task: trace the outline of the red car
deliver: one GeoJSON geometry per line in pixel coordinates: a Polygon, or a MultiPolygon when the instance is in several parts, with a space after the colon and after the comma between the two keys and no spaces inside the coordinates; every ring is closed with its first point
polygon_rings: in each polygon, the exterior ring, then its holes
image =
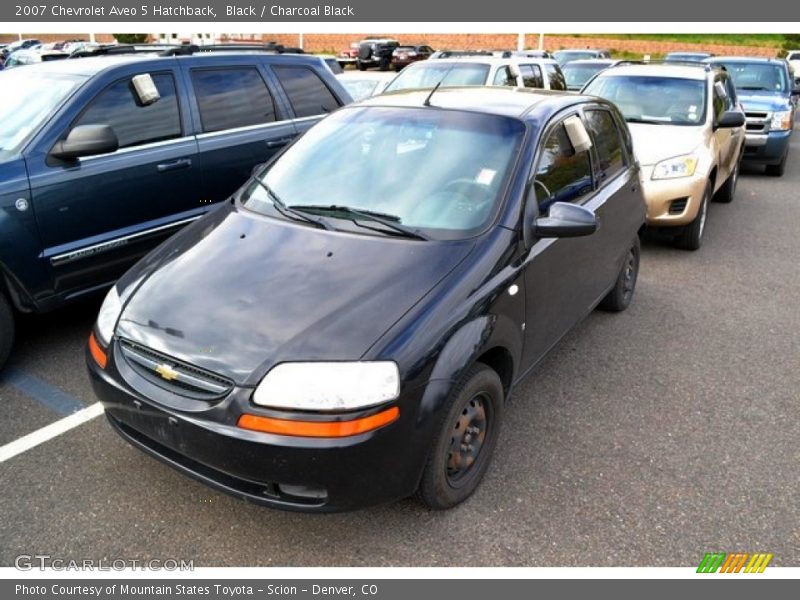
{"type": "Polygon", "coordinates": [[[349,47],[338,53],[337,60],[343,69],[350,65],[355,65],[355,63],[359,53],[359,42],[352,42],[349,47]]]}
{"type": "Polygon", "coordinates": [[[428,59],[434,51],[430,46],[423,45],[409,46],[398,46],[393,52],[391,61],[391,65],[394,70],[399,71],[404,67],[414,62],[428,59]]]}

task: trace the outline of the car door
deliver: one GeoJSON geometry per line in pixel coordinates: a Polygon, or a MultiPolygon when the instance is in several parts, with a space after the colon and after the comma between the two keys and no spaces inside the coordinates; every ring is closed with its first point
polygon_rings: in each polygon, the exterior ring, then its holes
{"type": "MultiPolygon", "coordinates": [[[[569,329],[591,309],[599,293],[597,278],[592,272],[596,262],[594,254],[599,250],[595,233],[587,237],[534,239],[527,250],[524,259],[524,277],[526,293],[525,343],[522,362],[525,369],[535,364],[569,329]]],[[[564,119],[580,115],[575,109],[554,119],[544,131],[533,164],[524,214],[527,221],[546,214],[554,202],[569,202],[590,206],[596,205],[591,151],[574,152],[564,126],[564,119]]]]}
{"type": "Polygon", "coordinates": [[[286,108],[277,99],[274,87],[268,85],[268,75],[256,60],[240,57],[225,57],[211,64],[200,57],[186,62],[183,68],[188,87],[192,90],[195,123],[202,176],[202,193],[204,201],[211,203],[227,198],[250,177],[254,167],[267,161],[295,138],[297,131],[286,108]]]}
{"type": "Polygon", "coordinates": [[[325,82],[318,72],[310,66],[304,65],[271,65],[271,69],[285,95],[294,117],[293,122],[299,135],[304,133],[324,116],[340,107],[343,103],[325,82]]]}
{"type": "MultiPolygon", "coordinates": [[[[719,155],[719,163],[717,179],[717,187],[721,186],[728,178],[732,172],[738,159],[744,137],[744,128],[740,127],[734,128],[713,128],[719,155]]],[[[715,77],[712,95],[712,102],[713,118],[715,123],[724,112],[740,110],[732,81],[724,71],[715,77]]]]}
{"type": "Polygon", "coordinates": [[[72,103],[73,111],[54,122],[26,153],[34,208],[45,259],[52,271],[53,291],[64,296],[107,285],[123,273],[133,262],[174,231],[208,209],[200,204],[196,141],[190,132],[185,94],[174,69],[165,62],[146,71],[135,65],[116,70],[86,86],[72,103]],[[67,161],[53,158],[50,153],[56,142],[64,139],[74,126],[103,123],[113,129],[119,141],[119,149],[114,152],[67,161]],[[149,73],[160,95],[155,103],[144,106],[137,100],[131,82],[132,76],[149,73]]]}

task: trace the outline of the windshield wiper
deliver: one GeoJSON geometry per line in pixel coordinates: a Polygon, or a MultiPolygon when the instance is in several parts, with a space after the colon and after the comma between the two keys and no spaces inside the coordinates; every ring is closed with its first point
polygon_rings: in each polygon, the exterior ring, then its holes
{"type": "Polygon", "coordinates": [[[252,177],[267,193],[272,198],[272,203],[276,210],[284,216],[291,219],[310,223],[327,230],[332,230],[333,228],[328,222],[320,218],[315,218],[288,207],[266,183],[257,177],[252,177]]]}
{"type": "Polygon", "coordinates": [[[336,205],[294,205],[288,208],[297,211],[328,214],[340,213],[348,215],[350,220],[358,226],[375,231],[387,233],[385,229],[377,229],[357,222],[358,218],[376,222],[404,237],[421,240],[428,241],[432,239],[418,230],[402,225],[398,216],[364,209],[358,209],[346,206],[336,205]]]}
{"type": "Polygon", "coordinates": [[[675,123],[669,120],[650,119],[629,117],[625,119],[629,123],[654,124],[659,124],[657,125],[675,123]]]}
{"type": "Polygon", "coordinates": [[[765,87],[759,86],[739,86],[736,88],[741,90],[756,91],[773,91],[770,89],[765,87]]]}

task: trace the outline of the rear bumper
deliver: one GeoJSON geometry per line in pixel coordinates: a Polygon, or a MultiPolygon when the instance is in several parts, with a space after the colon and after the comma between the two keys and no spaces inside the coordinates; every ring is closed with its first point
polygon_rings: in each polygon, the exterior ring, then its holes
{"type": "Polygon", "coordinates": [[[743,159],[748,162],[769,165],[780,163],[787,152],[789,147],[792,130],[786,131],[773,131],[766,134],[747,134],[743,159]]]}
{"type": "Polygon", "coordinates": [[[396,404],[400,406],[400,419],[386,426],[363,434],[342,438],[305,438],[262,433],[238,428],[235,423],[242,412],[257,413],[260,409],[249,404],[251,389],[236,388],[216,405],[191,412],[174,410],[145,396],[131,386],[119,372],[127,367],[123,359],[109,356],[106,368],[102,370],[87,352],[87,361],[92,387],[104,406],[109,421],[116,431],[131,444],[183,473],[212,487],[253,503],[284,509],[312,512],[330,512],[356,509],[406,497],[415,491],[426,459],[433,427],[417,422],[417,410],[424,389],[404,393],[396,404]]]}

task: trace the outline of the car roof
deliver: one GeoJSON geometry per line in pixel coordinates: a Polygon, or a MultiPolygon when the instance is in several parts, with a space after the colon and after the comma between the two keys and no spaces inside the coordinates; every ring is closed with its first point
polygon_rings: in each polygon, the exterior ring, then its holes
{"type": "Polygon", "coordinates": [[[608,50],[604,48],[565,48],[554,51],[554,53],[559,52],[557,53],[568,52],[572,53],[577,52],[608,52],[608,50]]]}
{"type": "Polygon", "coordinates": [[[475,55],[470,55],[456,56],[444,58],[438,58],[431,62],[425,61],[421,61],[409,67],[421,68],[421,66],[429,64],[434,65],[453,63],[474,63],[492,65],[523,64],[528,64],[532,61],[545,64],[559,64],[554,59],[548,58],[525,56],[516,56],[502,57],[480,54],[475,55]]]}
{"type": "Polygon", "coordinates": [[[208,62],[212,64],[220,57],[252,56],[260,54],[271,62],[314,65],[319,64],[322,59],[314,55],[294,54],[274,54],[261,51],[248,51],[244,50],[235,52],[223,51],[217,52],[211,51],[200,54],[167,56],[158,56],[156,51],[150,52],[87,57],[48,62],[29,66],[28,69],[36,69],[40,72],[61,73],[79,75],[91,77],[103,71],[112,69],[118,66],[141,62],[156,65],[165,61],[177,61],[190,59],[194,62],[208,62]]]}
{"type": "Polygon", "coordinates": [[[430,107],[485,113],[522,119],[535,111],[537,115],[543,114],[547,116],[570,106],[586,102],[606,103],[603,99],[554,91],[537,89],[487,86],[472,86],[468,87],[451,87],[441,88],[432,93],[432,89],[412,90],[404,90],[388,93],[360,101],[354,106],[423,107],[430,96],[430,107]]]}
{"type": "Polygon", "coordinates": [[[569,66],[594,65],[613,65],[621,61],[617,59],[605,58],[593,58],[591,59],[580,59],[569,62],[562,66],[562,68],[569,66]]]}
{"type": "Polygon", "coordinates": [[[715,56],[707,59],[703,62],[712,63],[749,63],[782,64],[784,60],[779,58],[759,57],[733,56],[715,56]]]}
{"type": "Polygon", "coordinates": [[[647,64],[620,64],[599,73],[597,77],[620,76],[645,76],[679,78],[688,79],[703,80],[707,79],[708,65],[699,62],[695,65],[685,64],[663,63],[649,63],[647,64]]]}

